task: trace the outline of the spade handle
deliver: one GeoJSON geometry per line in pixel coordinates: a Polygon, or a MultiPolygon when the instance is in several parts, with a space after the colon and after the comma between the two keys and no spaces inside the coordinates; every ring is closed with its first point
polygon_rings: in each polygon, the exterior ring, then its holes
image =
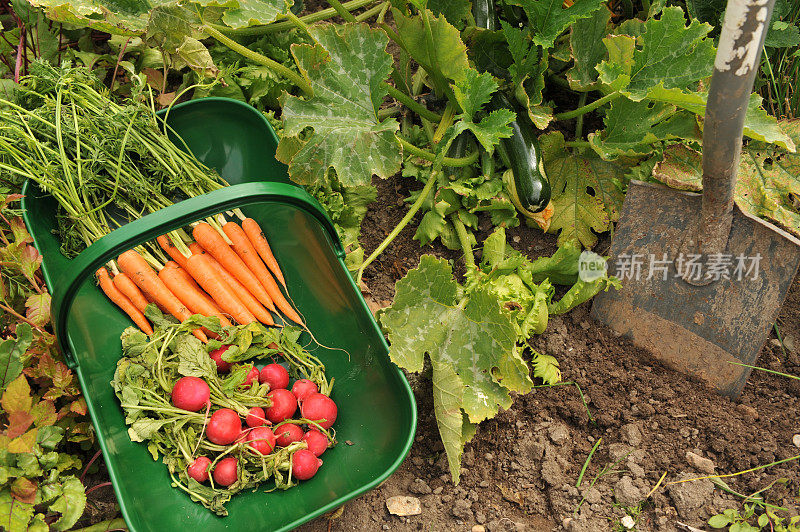
{"type": "Polygon", "coordinates": [[[729,0],[718,46],[705,115],[703,137],[703,186],[702,209],[694,244],[702,255],[725,252],[733,215],[733,195],[742,147],[742,133],[751,92],[757,71],[775,0],[729,0]]]}

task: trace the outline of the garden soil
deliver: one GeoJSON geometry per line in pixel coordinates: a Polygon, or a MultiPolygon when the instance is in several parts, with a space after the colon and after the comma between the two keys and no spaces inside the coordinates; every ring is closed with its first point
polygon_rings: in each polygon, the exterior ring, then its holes
{"type": "MultiPolygon", "coordinates": [[[[663,366],[646,353],[591,320],[588,303],[561,317],[552,317],[545,332],[531,341],[538,351],[555,356],[560,362],[564,381],[579,383],[586,405],[575,385],[537,388],[528,394],[515,396],[513,406],[480,425],[474,439],[466,446],[460,483],[452,483],[433,412],[430,380],[407,373],[418,403],[419,427],[409,458],[384,484],[331,514],[299,528],[302,532],[331,531],[599,531],[622,530],[623,517],[630,516],[641,531],[707,530],[706,519],[728,508],[742,509],[742,498],[727,493],[708,480],[669,484],[680,479],[738,472],[800,454],[792,438],[800,432],[800,382],[755,370],[738,401],[719,396],[704,385],[663,366]],[[389,514],[386,503],[393,496],[417,497],[421,503],[420,515],[401,517],[389,514]],[[575,485],[592,447],[603,438],[587,467],[580,488],[575,485]],[[663,481],[648,498],[665,472],[663,481]]],[[[374,309],[392,303],[395,282],[417,264],[423,251],[454,260],[456,274],[464,273],[460,253],[433,247],[422,250],[413,238],[413,227],[408,227],[365,273],[366,295],[374,309]]],[[[800,466],[796,460],[725,479],[729,489],[747,496],[770,485],[764,496],[769,503],[786,507],[795,516],[800,508],[800,466]]],[[[774,333],[759,355],[758,366],[800,376],[800,276],[795,282],[778,320],[783,348],[774,333]]],[[[377,182],[381,203],[372,205],[362,229],[367,253],[371,252],[407,211],[402,202],[409,195],[401,177],[377,182]]],[[[531,258],[551,254],[556,248],[555,236],[522,226],[509,231],[510,243],[531,258]]],[[[607,237],[596,246],[601,253],[609,246],[607,237]]]]}

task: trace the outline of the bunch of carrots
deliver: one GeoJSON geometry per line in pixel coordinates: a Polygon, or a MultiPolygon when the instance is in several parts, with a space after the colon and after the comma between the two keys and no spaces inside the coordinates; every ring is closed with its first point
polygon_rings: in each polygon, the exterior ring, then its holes
{"type": "MultiPolygon", "coordinates": [[[[278,313],[303,326],[303,320],[284,295],[278,283],[286,290],[286,282],[262,229],[255,220],[237,212],[241,219],[241,225],[223,218],[217,223],[200,222],[193,225],[192,234],[194,241],[188,245],[175,232],[157,238],[158,245],[172,259],[161,263],[143,248],[126,251],[117,258],[116,265],[110,264],[112,276],[104,266],[95,273],[102,291],[132,319],[137,326],[149,336],[154,331],[144,314],[145,306],[152,303],[182,322],[194,314],[218,317],[223,327],[230,326],[232,320],[243,325],[257,321],[269,326],[276,325],[271,312],[278,313]]],[[[198,329],[193,333],[202,341],[207,343],[209,331],[198,329]]]]}

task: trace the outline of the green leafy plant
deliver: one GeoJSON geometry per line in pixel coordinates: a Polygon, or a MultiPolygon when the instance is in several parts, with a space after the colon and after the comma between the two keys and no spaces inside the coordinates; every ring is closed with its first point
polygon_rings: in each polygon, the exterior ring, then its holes
{"type": "Polygon", "coordinates": [[[0,436],[0,525],[9,530],[66,530],[72,527],[83,513],[85,502],[84,485],[75,475],[82,468],[82,456],[73,452],[92,443],[93,432],[86,416],[87,408],[72,372],[64,365],[56,351],[54,338],[47,330],[50,323],[50,297],[40,276],[39,267],[41,260],[21,220],[11,206],[21,198],[17,193],[0,196],[0,262],[2,269],[0,280],[0,329],[4,338],[0,340],[0,436]]]}

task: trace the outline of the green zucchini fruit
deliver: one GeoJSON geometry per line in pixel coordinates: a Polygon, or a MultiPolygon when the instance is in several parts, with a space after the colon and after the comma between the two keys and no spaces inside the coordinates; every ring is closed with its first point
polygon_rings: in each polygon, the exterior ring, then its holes
{"type": "Polygon", "coordinates": [[[498,152],[505,165],[512,171],[514,183],[513,190],[509,190],[513,202],[529,212],[540,212],[548,205],[551,195],[551,188],[546,176],[535,127],[531,122],[524,111],[517,108],[502,92],[497,92],[487,106],[492,110],[504,108],[510,109],[516,112],[518,118],[509,125],[513,130],[511,137],[501,140],[498,146],[498,152]]]}

